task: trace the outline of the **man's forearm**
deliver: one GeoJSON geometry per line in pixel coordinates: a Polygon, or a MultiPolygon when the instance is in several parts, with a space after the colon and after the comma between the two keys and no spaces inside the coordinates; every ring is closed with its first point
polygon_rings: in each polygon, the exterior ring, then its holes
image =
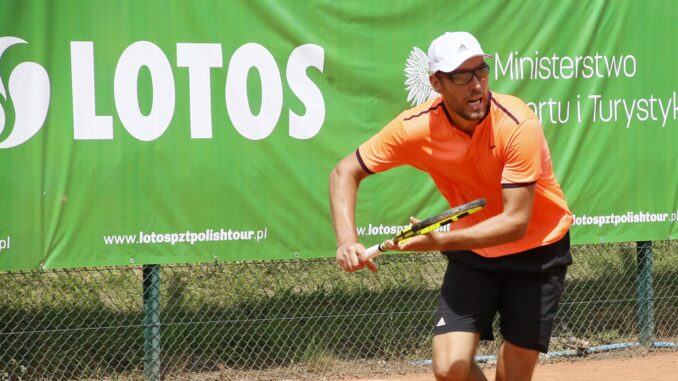
{"type": "Polygon", "coordinates": [[[525,235],[531,217],[535,185],[522,187],[503,189],[504,203],[502,212],[475,225],[461,229],[454,229],[446,233],[440,233],[434,232],[429,235],[416,237],[398,244],[398,249],[403,251],[460,250],[476,249],[495,246],[519,240],[525,235]]]}
{"type": "Polygon", "coordinates": [[[441,238],[441,250],[463,250],[495,246],[515,241],[521,239],[526,233],[532,211],[534,192],[534,185],[517,188],[503,189],[504,207],[503,212],[468,228],[453,230],[441,238]]]}
{"type": "Polygon", "coordinates": [[[339,168],[335,168],[330,177],[330,200],[333,223],[337,245],[340,245],[349,242],[357,242],[358,239],[355,226],[355,211],[357,192],[359,184],[359,180],[354,177],[342,172],[339,168]]]}
{"type": "Polygon", "coordinates": [[[515,241],[520,239],[525,235],[527,224],[513,217],[503,214],[499,214],[482,222],[464,229],[454,230],[441,236],[441,246],[440,250],[465,250],[495,246],[515,241]]]}

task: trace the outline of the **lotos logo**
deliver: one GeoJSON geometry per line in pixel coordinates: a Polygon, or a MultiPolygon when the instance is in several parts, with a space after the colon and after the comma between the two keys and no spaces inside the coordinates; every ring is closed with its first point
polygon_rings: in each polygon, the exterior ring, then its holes
{"type": "MultiPolygon", "coordinates": [[[[49,106],[50,92],[50,84],[48,75],[45,69],[37,63],[31,62],[23,62],[15,67],[12,71],[7,82],[0,78],[0,133],[4,132],[7,122],[7,114],[2,104],[13,105],[14,115],[14,122],[12,130],[6,138],[0,142],[0,148],[10,148],[24,143],[38,132],[44,124],[49,106]]],[[[0,61],[5,50],[14,45],[26,43],[23,39],[9,36],[0,38],[0,61]]]]}
{"type": "MultiPolygon", "coordinates": [[[[173,120],[177,100],[189,103],[190,139],[212,139],[212,118],[211,71],[221,69],[227,72],[224,86],[225,108],[236,131],[247,140],[259,140],[267,138],[277,126],[283,112],[287,111],[288,133],[290,137],[301,140],[310,139],[319,133],[324,123],[325,113],[324,97],[307,72],[312,67],[322,73],[324,65],[324,48],[313,43],[295,47],[290,54],[283,75],[276,59],[265,46],[255,43],[247,43],[237,48],[225,68],[221,43],[176,43],[176,67],[181,68],[176,74],[168,57],[162,49],[151,41],[136,41],[121,52],[114,72],[102,75],[104,91],[112,91],[117,118],[130,135],[141,141],[152,141],[164,134],[173,120]],[[143,113],[139,104],[139,75],[143,69],[151,75],[151,110],[143,113]],[[248,80],[249,72],[258,72],[261,84],[261,103],[257,113],[250,107],[248,80]],[[283,97],[292,95],[305,107],[305,114],[298,114],[291,108],[283,110],[283,97]],[[175,85],[175,75],[184,76],[189,82],[189,90],[180,93],[175,85]],[[288,87],[291,93],[285,96],[284,87],[288,87]]],[[[50,99],[50,83],[48,75],[43,67],[33,62],[22,62],[9,75],[9,93],[0,77],[0,136],[7,136],[0,144],[0,149],[18,146],[31,138],[42,128],[46,118],[50,99]],[[8,133],[1,133],[13,114],[5,111],[14,109],[14,128],[8,133]]],[[[73,139],[78,140],[114,140],[114,114],[97,114],[96,103],[94,41],[70,41],[72,99],[73,103],[73,139]]],[[[7,48],[27,41],[15,37],[0,37],[0,57],[7,48]]]]}

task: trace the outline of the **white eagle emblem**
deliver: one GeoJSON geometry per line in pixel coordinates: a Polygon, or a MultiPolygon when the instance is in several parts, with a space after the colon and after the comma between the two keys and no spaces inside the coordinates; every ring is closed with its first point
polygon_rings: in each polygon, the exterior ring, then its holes
{"type": "Polygon", "coordinates": [[[415,46],[412,50],[406,62],[404,71],[406,79],[404,83],[408,94],[407,100],[412,106],[416,106],[436,97],[439,95],[431,86],[429,81],[428,58],[427,54],[415,46]]]}

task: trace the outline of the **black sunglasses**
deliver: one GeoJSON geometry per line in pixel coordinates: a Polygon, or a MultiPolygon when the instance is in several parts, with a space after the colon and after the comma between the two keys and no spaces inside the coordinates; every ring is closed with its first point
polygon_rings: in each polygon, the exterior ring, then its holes
{"type": "Polygon", "coordinates": [[[487,80],[490,72],[490,67],[485,62],[481,66],[474,69],[466,70],[462,70],[450,72],[443,72],[439,71],[438,73],[445,76],[449,79],[456,85],[467,85],[471,81],[474,75],[479,81],[487,80]]]}

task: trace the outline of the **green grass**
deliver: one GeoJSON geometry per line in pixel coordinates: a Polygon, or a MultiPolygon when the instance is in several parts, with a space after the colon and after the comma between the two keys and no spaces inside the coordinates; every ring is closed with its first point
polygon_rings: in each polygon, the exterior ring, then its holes
{"type": "MultiPolygon", "coordinates": [[[[219,372],[225,369],[255,370],[304,365],[313,373],[337,361],[368,360],[400,361],[430,358],[430,335],[439,287],[447,261],[438,254],[384,256],[379,260],[382,271],[377,274],[365,272],[346,274],[339,270],[332,259],[289,261],[163,266],[161,270],[161,361],[163,374],[219,372]]],[[[138,267],[0,274],[0,379],[143,378],[143,316],[141,271],[138,267]]],[[[568,274],[566,290],[557,319],[552,350],[564,349],[572,338],[589,341],[591,345],[638,340],[635,246],[627,244],[578,246],[573,249],[575,261],[568,274]]],[[[678,244],[662,242],[654,246],[654,320],[656,340],[675,340],[678,336],[678,244]]],[[[490,344],[481,346],[481,354],[491,354],[496,346],[490,344]]]]}

